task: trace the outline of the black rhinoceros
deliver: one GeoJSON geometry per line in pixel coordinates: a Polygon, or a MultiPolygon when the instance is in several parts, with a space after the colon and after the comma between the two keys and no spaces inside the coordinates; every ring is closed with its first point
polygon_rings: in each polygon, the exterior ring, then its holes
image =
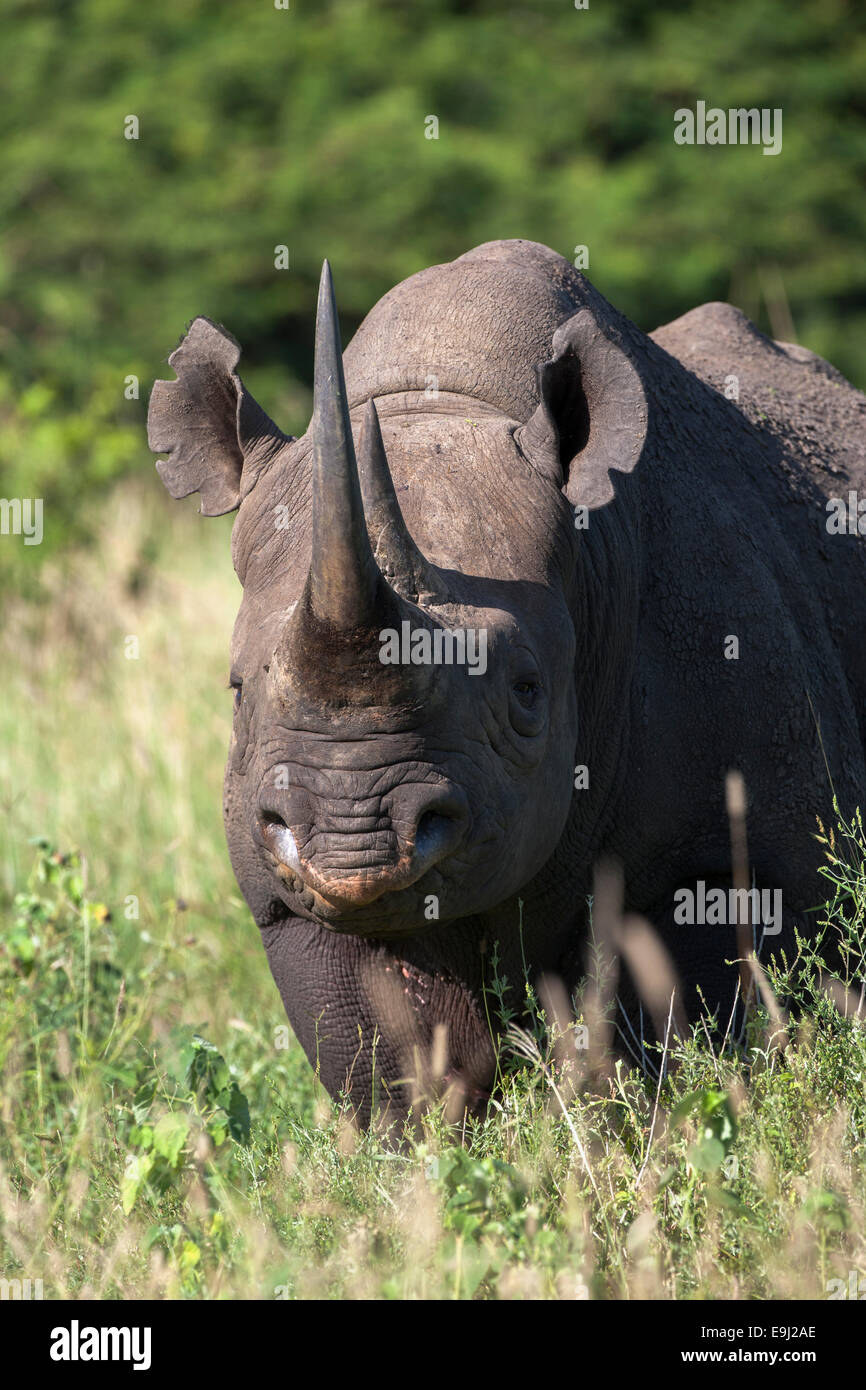
{"type": "Polygon", "coordinates": [[[199,317],[169,360],[178,380],[153,387],[148,437],[171,495],[199,492],[206,516],[238,509],[231,550],[244,593],[233,641],[234,726],[225,782],[225,817],[232,867],[258,926],[292,1026],[332,1095],[348,1089],[363,1122],[383,1090],[404,1108],[407,1058],[437,1041],[447,1074],[481,1105],[492,1076],[490,961],[522,993],[523,967],[577,984],[584,953],[593,865],[603,856],[622,863],[626,906],[652,921],[676,964],[690,1017],[705,1003],[725,1022],[737,984],[735,925],[700,907],[732,878],[724,776],[738,768],[749,790],[749,853],[754,886],[774,903],[761,922],[764,951],[787,945],[821,898],[815,828],[836,793],[844,810],[866,799],[866,453],[866,399],[812,352],[768,340],[734,307],[710,303],[647,336],[620,314],[566,260],[539,244],[518,240],[489,243],[400,283],[372,309],[342,357],[330,272],[324,268],[318,308],[313,419],[304,438],[286,438],[248,394],[237,373],[239,346],[223,328],[199,317]]]}

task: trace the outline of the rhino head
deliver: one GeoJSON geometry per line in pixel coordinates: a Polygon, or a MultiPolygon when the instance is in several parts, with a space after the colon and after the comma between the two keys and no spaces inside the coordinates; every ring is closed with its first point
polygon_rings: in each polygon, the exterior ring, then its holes
{"type": "Polygon", "coordinates": [[[607,470],[632,468],[644,441],[647,403],[612,308],[561,258],[531,243],[504,241],[413,277],[379,302],[343,358],[330,271],[324,264],[317,312],[313,417],[304,438],[286,438],[253,401],[236,372],[240,348],[222,328],[198,318],[170,360],[178,380],[155,383],[150,405],[149,445],[169,456],[156,466],[173,497],[199,491],[208,516],[239,508],[231,548],[244,595],[233,638],[234,725],[225,780],[225,819],[233,869],[254,916],[262,928],[306,918],[326,932],[385,939],[452,930],[447,923],[495,910],[537,876],[562,839],[572,805],[581,693],[613,639],[602,631],[604,602],[580,567],[579,509],[597,509],[612,495],[607,470]]]}

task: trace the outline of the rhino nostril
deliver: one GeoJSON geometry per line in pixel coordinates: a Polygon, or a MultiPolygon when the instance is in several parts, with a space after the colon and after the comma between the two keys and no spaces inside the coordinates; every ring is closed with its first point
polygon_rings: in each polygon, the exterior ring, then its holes
{"type": "Polygon", "coordinates": [[[263,811],[260,816],[261,829],[264,840],[273,855],[280,863],[296,873],[300,873],[300,860],[294,836],[284,820],[277,812],[263,811]]]}
{"type": "Polygon", "coordinates": [[[435,834],[439,834],[453,823],[453,818],[436,811],[428,811],[423,813],[417,825],[415,841],[416,845],[421,841],[435,834]]]}
{"type": "Polygon", "coordinates": [[[433,862],[451,849],[460,836],[465,815],[462,808],[457,804],[443,803],[435,808],[423,812],[417,823],[414,844],[414,856],[416,860],[429,860],[433,862]]]}

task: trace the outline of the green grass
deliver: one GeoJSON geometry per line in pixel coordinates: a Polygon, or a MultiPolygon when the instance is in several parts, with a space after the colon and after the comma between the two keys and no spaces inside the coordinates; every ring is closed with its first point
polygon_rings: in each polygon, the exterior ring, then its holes
{"type": "MultiPolygon", "coordinates": [[[[820,988],[814,954],[806,950],[776,992],[798,995],[802,1010],[784,1054],[769,1043],[766,1015],[756,1016],[745,1046],[718,1055],[703,1031],[670,1052],[671,1071],[662,1085],[621,1064],[593,1087],[562,1059],[578,1057],[537,1008],[528,1031],[511,1030],[501,1052],[502,1092],[486,1121],[454,1131],[434,1107],[401,1151],[354,1131],[343,1108],[330,1104],[294,1040],[283,1046],[285,1019],[253,926],[230,872],[220,822],[221,769],[229,731],[228,640],[238,593],[228,560],[226,522],[208,523],[127,486],[104,509],[101,546],[46,573],[44,601],[11,604],[1,639],[5,698],[0,704],[0,808],[3,818],[0,919],[0,1278],[42,1278],[45,1297],[702,1298],[828,1297],[830,1281],[866,1273],[866,1031],[856,1017],[843,1018],[820,988]],[[138,638],[139,657],[127,660],[128,638],[138,638]]],[[[857,822],[827,835],[828,931],[843,933],[849,998],[861,989],[866,905],[863,829],[857,822]]]]}

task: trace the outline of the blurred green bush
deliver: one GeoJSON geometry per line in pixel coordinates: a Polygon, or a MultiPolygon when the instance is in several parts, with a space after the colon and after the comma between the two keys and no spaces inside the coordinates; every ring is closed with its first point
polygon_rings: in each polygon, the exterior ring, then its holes
{"type": "Polygon", "coordinates": [[[191,318],[202,312],[226,324],[245,346],[244,375],[285,429],[306,427],[315,288],[323,255],[333,263],[346,336],[380,294],[402,277],[490,238],[524,236],[545,242],[571,257],[577,244],[589,246],[589,275],[603,292],[647,330],[710,298],[731,299],[773,336],[796,337],[866,386],[866,10],[853,0],[797,8],[781,0],[592,1],[588,10],[546,0],[503,6],[500,0],[338,0],[238,6],[227,0],[55,0],[4,0],[6,55],[0,122],[4,169],[0,195],[0,493],[45,498],[46,543],[41,547],[0,544],[0,578],[90,531],[100,492],[114,477],[150,466],[143,430],[148,388],[191,318]],[[756,147],[681,147],[673,142],[673,111],[701,99],[711,105],[783,108],[783,151],[773,159],[756,147]],[[289,247],[289,270],[274,268],[276,246],[289,247]],[[428,115],[439,117],[439,139],[424,138],[428,115]],[[140,378],[139,399],[124,396],[131,374],[140,378]],[[128,116],[139,119],[138,139],[124,138],[128,116]]]}

